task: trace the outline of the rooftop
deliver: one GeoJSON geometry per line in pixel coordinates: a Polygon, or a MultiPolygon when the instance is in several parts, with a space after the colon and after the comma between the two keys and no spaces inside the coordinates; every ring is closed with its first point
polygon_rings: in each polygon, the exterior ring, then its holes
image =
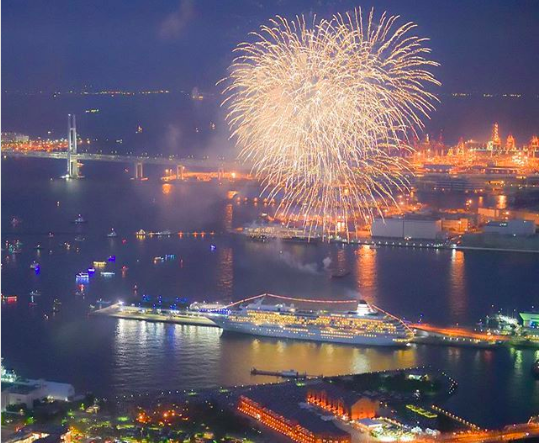
{"type": "Polygon", "coordinates": [[[40,387],[33,385],[6,383],[2,383],[2,391],[7,391],[8,389],[10,393],[26,395],[34,391],[40,387]]]}
{"type": "Polygon", "coordinates": [[[309,407],[305,405],[307,392],[305,388],[300,388],[291,383],[280,386],[265,386],[257,387],[251,392],[244,394],[244,396],[264,407],[290,420],[296,421],[299,425],[314,433],[321,434],[328,434],[342,436],[348,435],[348,433],[340,429],[332,421],[325,421],[309,407]]]}

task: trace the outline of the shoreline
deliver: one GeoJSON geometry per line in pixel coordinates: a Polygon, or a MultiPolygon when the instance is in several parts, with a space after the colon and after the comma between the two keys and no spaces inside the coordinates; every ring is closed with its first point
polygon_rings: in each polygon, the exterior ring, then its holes
{"type": "MultiPolygon", "coordinates": [[[[533,344],[521,343],[513,341],[510,337],[497,337],[487,338],[479,337],[478,333],[474,331],[469,331],[461,329],[448,332],[448,328],[431,327],[423,329],[421,325],[416,324],[411,326],[415,331],[415,335],[410,343],[419,345],[465,347],[465,348],[488,349],[498,349],[512,347],[526,347],[537,348],[533,344]]],[[[131,320],[173,324],[203,327],[219,328],[219,326],[208,318],[200,314],[189,315],[189,314],[172,315],[143,312],[145,313],[138,312],[140,308],[129,306],[123,307],[117,303],[91,312],[90,315],[104,316],[108,317],[131,320]]]]}

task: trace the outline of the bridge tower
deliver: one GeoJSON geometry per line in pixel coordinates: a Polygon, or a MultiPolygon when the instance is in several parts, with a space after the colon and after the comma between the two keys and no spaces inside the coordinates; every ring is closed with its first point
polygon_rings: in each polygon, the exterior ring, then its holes
{"type": "Polygon", "coordinates": [[[136,162],[135,165],[135,179],[140,180],[144,178],[143,173],[143,163],[141,162],[136,162]]]}
{"type": "Polygon", "coordinates": [[[223,166],[219,166],[218,171],[218,181],[223,180],[223,179],[225,175],[224,167],[223,166]]]}
{"type": "Polygon", "coordinates": [[[182,165],[177,165],[176,168],[176,179],[179,180],[184,180],[184,175],[185,167],[182,165]]]}
{"type": "Polygon", "coordinates": [[[67,175],[69,178],[76,179],[80,177],[78,162],[76,155],[77,153],[77,139],[76,122],[76,118],[74,114],[68,114],[68,140],[67,163],[67,175]]]}

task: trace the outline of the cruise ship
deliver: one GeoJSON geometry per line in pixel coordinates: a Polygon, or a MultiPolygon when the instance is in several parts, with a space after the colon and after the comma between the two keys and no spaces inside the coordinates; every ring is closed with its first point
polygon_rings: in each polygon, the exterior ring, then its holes
{"type": "Polygon", "coordinates": [[[413,339],[413,332],[403,321],[368,304],[364,301],[359,302],[356,310],[347,311],[299,310],[293,305],[279,304],[273,305],[264,303],[265,297],[277,297],[270,294],[265,294],[255,298],[254,302],[242,305],[223,314],[212,316],[212,320],[225,331],[230,331],[261,336],[281,338],[371,346],[404,346],[413,339]]]}

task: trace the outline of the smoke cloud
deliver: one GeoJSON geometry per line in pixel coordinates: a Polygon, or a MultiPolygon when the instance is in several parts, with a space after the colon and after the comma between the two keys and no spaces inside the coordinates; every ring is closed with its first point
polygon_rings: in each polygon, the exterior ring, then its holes
{"type": "Polygon", "coordinates": [[[179,37],[194,15],[194,4],[192,0],[181,0],[177,10],[167,16],[160,26],[158,32],[160,37],[165,40],[175,39],[179,37]]]}

